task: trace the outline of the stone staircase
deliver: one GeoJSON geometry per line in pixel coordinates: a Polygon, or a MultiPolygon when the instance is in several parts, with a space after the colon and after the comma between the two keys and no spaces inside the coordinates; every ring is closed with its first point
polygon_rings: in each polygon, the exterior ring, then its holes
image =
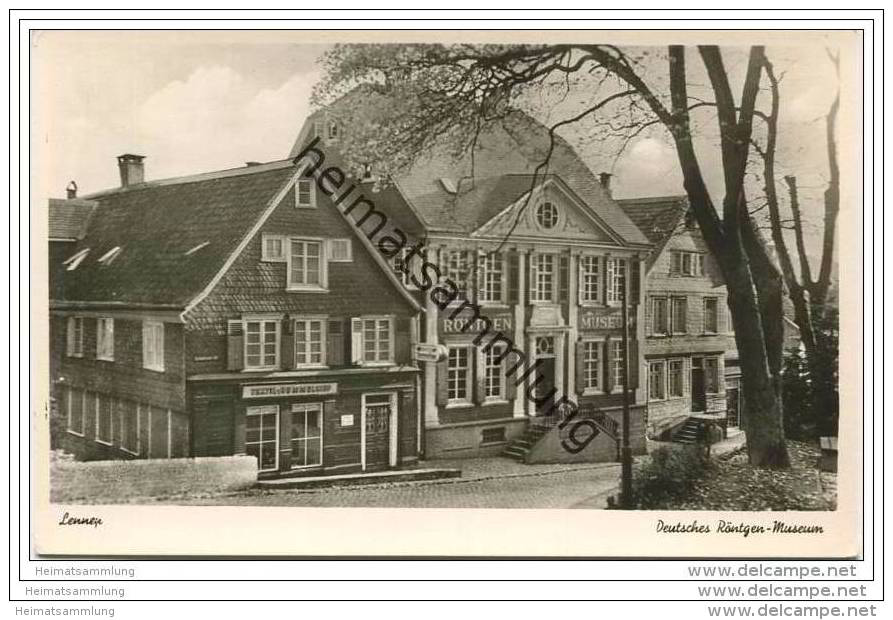
{"type": "Polygon", "coordinates": [[[673,436],[673,441],[678,443],[689,444],[695,444],[699,442],[703,430],[701,421],[693,417],[689,417],[678,431],[673,436]]]}
{"type": "Polygon", "coordinates": [[[533,422],[530,422],[525,431],[521,436],[511,441],[503,452],[503,456],[522,462],[526,462],[527,455],[540,439],[551,430],[550,426],[533,422]]]}

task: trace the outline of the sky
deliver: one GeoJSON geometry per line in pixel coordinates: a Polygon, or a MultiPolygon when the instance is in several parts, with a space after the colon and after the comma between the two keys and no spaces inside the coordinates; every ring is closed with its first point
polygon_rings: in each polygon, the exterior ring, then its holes
{"type": "MultiPolygon", "coordinates": [[[[222,33],[178,32],[55,31],[36,33],[32,39],[32,122],[33,166],[41,173],[35,187],[41,199],[63,196],[66,183],[75,179],[82,195],[119,185],[115,156],[129,152],[146,156],[146,179],[156,179],[241,166],[247,161],[270,161],[286,157],[308,111],[311,88],[321,75],[317,60],[327,46],[302,42],[300,31],[261,38],[222,33]]],[[[779,174],[797,173],[813,216],[827,175],[823,120],[836,88],[836,75],[822,48],[794,49],[769,49],[779,73],[783,72],[779,174]]],[[[677,157],[665,134],[660,131],[641,134],[618,159],[597,142],[580,140],[580,152],[593,171],[612,171],[615,196],[683,194],[677,157]]],[[[707,131],[700,143],[707,180],[714,192],[722,192],[721,170],[707,131]]],[[[733,85],[739,85],[745,56],[733,50],[726,57],[733,85]]],[[[689,61],[692,82],[707,78],[697,73],[697,57],[689,61]]]]}

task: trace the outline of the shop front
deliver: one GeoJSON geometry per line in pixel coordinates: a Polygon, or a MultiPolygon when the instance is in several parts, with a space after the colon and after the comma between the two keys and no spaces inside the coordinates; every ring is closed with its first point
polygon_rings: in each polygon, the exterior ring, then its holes
{"type": "Polygon", "coordinates": [[[359,374],[334,380],[288,381],[284,380],[195,385],[192,391],[193,447],[195,455],[248,454],[257,458],[259,477],[314,475],[375,471],[398,467],[417,461],[419,437],[414,370],[399,373],[359,374]]]}

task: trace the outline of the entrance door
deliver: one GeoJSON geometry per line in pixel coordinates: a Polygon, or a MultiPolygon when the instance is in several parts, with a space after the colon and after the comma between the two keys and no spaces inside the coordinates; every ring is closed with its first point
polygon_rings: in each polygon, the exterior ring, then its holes
{"type": "Polygon", "coordinates": [[[363,406],[362,469],[367,470],[385,469],[390,466],[396,464],[396,395],[393,393],[363,394],[363,406]]]}
{"type": "Polygon", "coordinates": [[[536,372],[533,376],[541,379],[534,385],[534,393],[537,404],[536,415],[544,415],[551,409],[555,394],[556,372],[556,363],[554,337],[550,336],[537,337],[535,343],[537,360],[539,364],[536,372]]]}
{"type": "Polygon", "coordinates": [[[726,396],[727,398],[727,423],[728,427],[737,427],[740,425],[739,412],[739,387],[729,388],[728,387],[726,396]]]}
{"type": "Polygon", "coordinates": [[[246,409],[246,426],[245,445],[246,453],[257,458],[259,472],[274,471],[278,469],[279,409],[278,405],[253,406],[246,409]]]}
{"type": "Polygon", "coordinates": [[[694,412],[702,412],[706,411],[706,401],[705,380],[703,364],[703,358],[692,358],[691,369],[691,410],[694,412]]]}

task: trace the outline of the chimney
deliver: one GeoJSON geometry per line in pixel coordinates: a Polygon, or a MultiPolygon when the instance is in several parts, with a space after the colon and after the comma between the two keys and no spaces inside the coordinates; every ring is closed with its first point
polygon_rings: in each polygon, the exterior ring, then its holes
{"type": "Polygon", "coordinates": [[[599,181],[602,187],[607,191],[610,196],[611,193],[611,188],[610,188],[612,173],[603,172],[599,174],[599,181]]]}
{"type": "Polygon", "coordinates": [[[145,157],[140,155],[130,154],[124,154],[117,157],[121,181],[121,186],[126,187],[137,184],[142,183],[144,179],[144,166],[143,161],[145,157]]]}
{"type": "Polygon", "coordinates": [[[70,200],[77,198],[77,190],[78,188],[76,182],[73,180],[69,182],[66,188],[66,198],[70,200]]]}

